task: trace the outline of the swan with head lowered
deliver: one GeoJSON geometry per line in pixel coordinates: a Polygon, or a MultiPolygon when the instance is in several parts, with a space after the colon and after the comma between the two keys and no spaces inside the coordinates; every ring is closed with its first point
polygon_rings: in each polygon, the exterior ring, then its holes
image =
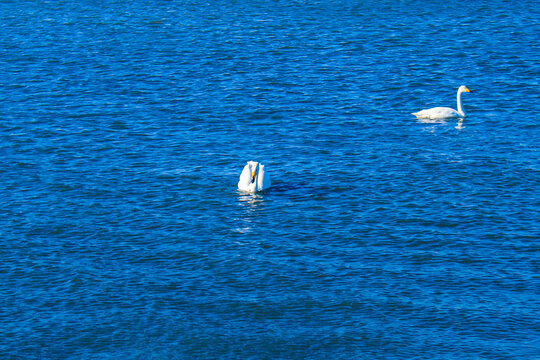
{"type": "Polygon", "coordinates": [[[436,107],[429,109],[422,110],[418,112],[411,114],[420,119],[436,119],[459,118],[464,118],[466,115],[461,103],[461,94],[464,92],[472,92],[465,86],[463,85],[458,88],[457,94],[457,111],[451,108],[447,107],[436,107]]]}
{"type": "Polygon", "coordinates": [[[258,191],[262,191],[270,187],[271,183],[269,174],[264,170],[264,165],[254,161],[248,161],[243,170],[240,176],[238,184],[238,190],[245,192],[254,193],[258,191]]]}

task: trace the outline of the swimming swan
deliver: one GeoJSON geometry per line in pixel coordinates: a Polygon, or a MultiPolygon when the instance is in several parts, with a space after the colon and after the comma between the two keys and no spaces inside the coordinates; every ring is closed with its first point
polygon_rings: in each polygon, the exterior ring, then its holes
{"type": "Polygon", "coordinates": [[[238,184],[238,188],[240,191],[254,193],[257,191],[262,191],[270,187],[271,183],[269,174],[265,172],[264,165],[254,161],[248,161],[243,170],[240,176],[238,184]]]}
{"type": "Polygon", "coordinates": [[[412,114],[419,118],[435,119],[456,118],[462,118],[466,116],[461,104],[461,94],[464,92],[472,92],[465,86],[463,85],[458,88],[457,94],[457,111],[451,108],[447,107],[437,107],[429,109],[422,110],[418,112],[412,114]]]}

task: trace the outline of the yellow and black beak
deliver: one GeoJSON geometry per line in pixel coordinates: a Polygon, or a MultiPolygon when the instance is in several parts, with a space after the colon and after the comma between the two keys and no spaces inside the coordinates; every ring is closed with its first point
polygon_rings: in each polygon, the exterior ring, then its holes
{"type": "Polygon", "coordinates": [[[465,91],[471,93],[473,92],[467,88],[465,88],[465,91]]]}

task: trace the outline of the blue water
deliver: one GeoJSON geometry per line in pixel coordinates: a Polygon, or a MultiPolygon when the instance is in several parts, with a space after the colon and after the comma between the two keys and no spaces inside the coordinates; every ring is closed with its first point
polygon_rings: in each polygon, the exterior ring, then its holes
{"type": "Polygon", "coordinates": [[[0,352],[3,359],[540,359],[540,181],[539,148],[540,9],[536,1],[259,1],[3,1],[0,6],[0,352]],[[247,160],[262,161],[273,180],[272,189],[257,195],[240,194],[235,185],[247,160]],[[420,122],[409,113],[433,106],[455,106],[456,89],[464,83],[474,92],[462,95],[467,116],[463,121],[420,122]]]}

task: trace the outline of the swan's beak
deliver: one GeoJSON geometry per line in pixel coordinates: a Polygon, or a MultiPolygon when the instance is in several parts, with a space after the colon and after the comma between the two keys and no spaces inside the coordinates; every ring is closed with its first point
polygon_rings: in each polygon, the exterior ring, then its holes
{"type": "Polygon", "coordinates": [[[467,88],[465,88],[465,91],[471,93],[473,92],[467,88]]]}
{"type": "Polygon", "coordinates": [[[252,173],[252,178],[251,182],[254,182],[255,181],[256,173],[254,170],[252,173]]]}

